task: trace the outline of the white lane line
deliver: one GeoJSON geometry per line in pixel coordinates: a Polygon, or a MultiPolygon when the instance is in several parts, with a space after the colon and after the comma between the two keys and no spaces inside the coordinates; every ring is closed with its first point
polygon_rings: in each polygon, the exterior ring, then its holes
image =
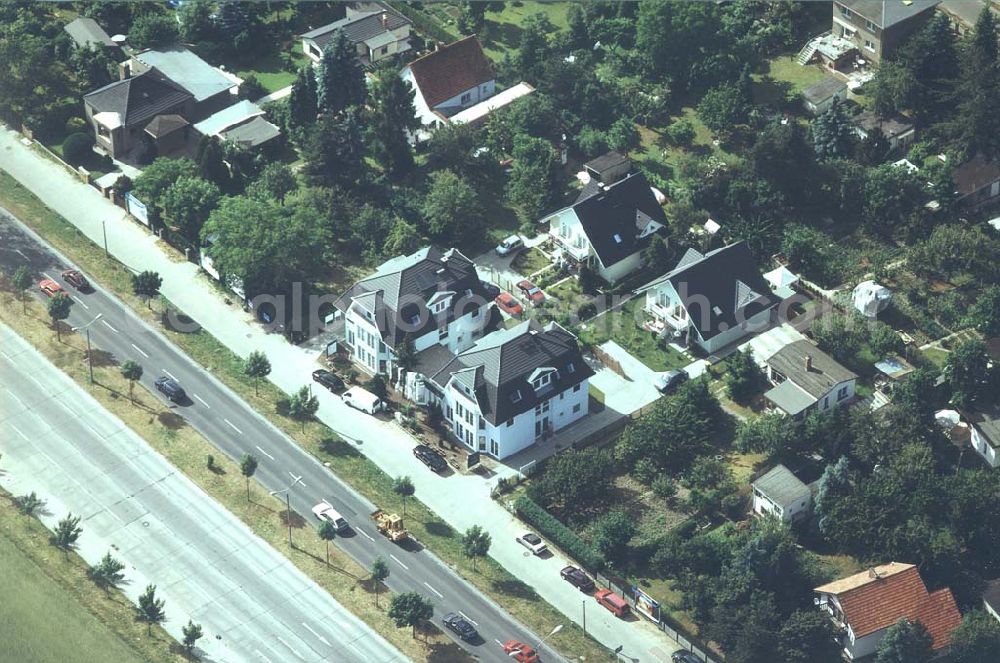
{"type": "Polygon", "coordinates": [[[23,440],[28,441],[29,438],[21,431],[15,426],[13,424],[9,424],[10,428],[16,432],[23,440]]]}
{"type": "Polygon", "coordinates": [[[256,649],[255,648],[255,653],[265,661],[268,663],[274,663],[269,658],[260,651],[256,649]]]}
{"type": "Polygon", "coordinates": [[[225,423],[227,424],[234,430],[241,435],[243,434],[242,431],[238,428],[231,422],[227,419],[224,419],[225,423]]]}
{"type": "Polygon", "coordinates": [[[46,278],[52,280],[54,280],[52,276],[51,276],[46,272],[42,272],[42,275],[46,278]]]}
{"type": "Polygon", "coordinates": [[[117,333],[118,333],[118,330],[116,329],[105,320],[102,319],[102,323],[109,328],[112,332],[117,333]]]}
{"type": "Polygon", "coordinates": [[[17,253],[27,260],[31,259],[19,249],[15,248],[15,252],[17,253]]]}
{"type": "Polygon", "coordinates": [[[463,612],[458,610],[458,614],[462,616],[465,620],[469,622],[475,626],[478,626],[478,622],[477,622],[473,620],[467,615],[463,612]]]}
{"type": "Polygon", "coordinates": [[[38,379],[33,376],[29,375],[28,377],[41,389],[45,389],[45,387],[38,379]]]}
{"type": "Polygon", "coordinates": [[[367,538],[371,541],[375,541],[373,540],[375,539],[361,529],[357,529],[358,532],[367,538]]]}
{"type": "Polygon", "coordinates": [[[99,438],[103,438],[103,436],[92,426],[88,423],[84,421],[84,425],[96,436],[99,438]]]}
{"type": "Polygon", "coordinates": [[[201,402],[204,406],[210,409],[209,405],[206,401],[196,394],[193,394],[194,398],[195,398],[201,402]]]}
{"type": "Polygon", "coordinates": [[[405,569],[409,570],[408,569],[408,567],[402,562],[392,554],[391,555],[391,552],[389,556],[401,566],[405,569]]]}
{"type": "Polygon", "coordinates": [[[23,407],[24,405],[23,401],[18,397],[10,389],[6,389],[7,392],[19,405],[23,407]]]}
{"type": "Polygon", "coordinates": [[[139,348],[134,344],[130,344],[133,348],[145,357],[148,358],[149,356],[148,354],[139,348]]]}
{"type": "Polygon", "coordinates": [[[272,462],[276,458],[270,454],[262,448],[259,446],[255,445],[258,450],[263,454],[272,460],[272,462]]]}
{"type": "Polygon", "coordinates": [[[307,488],[307,484],[303,481],[301,476],[296,475],[290,471],[288,473],[293,480],[297,483],[307,488]]]}
{"type": "Polygon", "coordinates": [[[9,362],[14,363],[13,357],[7,353],[1,350],[0,351],[0,355],[3,355],[9,362]]]}
{"type": "Polygon", "coordinates": [[[305,628],[318,639],[323,643],[329,647],[331,645],[329,641],[319,634],[306,623],[304,621],[301,625],[305,628]]]}
{"type": "Polygon", "coordinates": [[[89,310],[89,306],[84,303],[78,296],[74,295],[72,295],[72,299],[74,300],[86,309],[89,310]]]}
{"type": "Polygon", "coordinates": [[[289,643],[279,636],[276,638],[283,644],[291,651],[300,659],[305,660],[302,655],[289,644],[289,643]]]}
{"type": "Polygon", "coordinates": [[[166,369],[162,369],[165,374],[169,377],[175,381],[179,382],[179,380],[173,375],[168,371],[166,369]]]}
{"type": "Polygon", "coordinates": [[[437,590],[429,584],[427,582],[423,582],[423,584],[440,598],[444,598],[443,594],[442,594],[437,590]]]}

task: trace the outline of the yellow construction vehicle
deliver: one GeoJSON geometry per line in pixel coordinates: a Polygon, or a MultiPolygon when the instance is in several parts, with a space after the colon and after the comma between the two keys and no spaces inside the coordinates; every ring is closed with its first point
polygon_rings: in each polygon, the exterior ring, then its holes
{"type": "Polygon", "coordinates": [[[380,509],[375,511],[371,514],[371,518],[375,522],[379,532],[394,542],[400,542],[408,537],[408,531],[404,528],[402,517],[395,513],[388,513],[380,509]]]}

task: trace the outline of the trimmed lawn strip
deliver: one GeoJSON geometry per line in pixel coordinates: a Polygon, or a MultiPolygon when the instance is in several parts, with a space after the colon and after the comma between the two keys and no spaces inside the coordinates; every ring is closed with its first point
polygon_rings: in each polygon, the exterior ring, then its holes
{"type": "Polygon", "coordinates": [[[527,278],[539,271],[551,265],[551,262],[545,254],[535,247],[532,247],[521,251],[515,256],[511,263],[512,268],[522,274],[527,278]]]}
{"type": "Polygon", "coordinates": [[[668,345],[660,345],[653,332],[641,328],[638,323],[645,318],[640,310],[643,305],[643,297],[634,297],[617,310],[606,313],[587,324],[586,329],[582,329],[579,335],[582,342],[589,346],[597,346],[611,339],[655,372],[684,368],[692,361],[688,356],[677,351],[668,345]]]}
{"type": "MultiPolygon", "coordinates": [[[[131,292],[131,273],[122,265],[105,257],[103,251],[4,172],[0,172],[0,203],[84,269],[88,274],[131,306],[135,313],[153,324],[195,361],[210,371],[286,434],[329,465],[338,477],[381,508],[402,511],[402,499],[391,490],[392,478],[350,445],[339,441],[326,447],[333,453],[322,452],[320,445],[321,440],[338,437],[329,428],[317,422],[310,423],[303,434],[298,423],[277,414],[275,405],[289,397],[269,381],[261,381],[260,396],[255,396],[253,383],[243,375],[241,360],[207,332],[183,334],[159,326],[159,312],[148,310],[143,302],[131,292]]],[[[569,658],[585,656],[588,661],[613,660],[609,651],[588,636],[574,623],[538,596],[530,586],[516,578],[491,558],[478,562],[476,571],[462,552],[460,535],[416,498],[407,500],[407,528],[439,558],[536,633],[548,633],[553,624],[566,623],[562,631],[546,641],[569,658]]],[[[189,454],[188,466],[170,458],[204,489],[242,518],[241,507],[245,512],[245,489],[238,469],[226,459],[227,472],[235,478],[228,487],[235,491],[243,506],[233,507],[216,495],[211,486],[200,483],[198,474],[206,475],[205,454],[214,451],[218,462],[219,452],[198,435],[209,451],[189,454]]],[[[278,528],[276,549],[287,550],[284,526],[273,518],[268,528],[278,528]]],[[[375,627],[405,653],[407,649],[388,636],[393,635],[375,627]]],[[[272,541],[244,518],[248,525],[265,540],[272,541]]],[[[351,608],[350,603],[332,591],[333,596],[351,608]]],[[[86,366],[76,356],[80,372],[86,366]]]]}

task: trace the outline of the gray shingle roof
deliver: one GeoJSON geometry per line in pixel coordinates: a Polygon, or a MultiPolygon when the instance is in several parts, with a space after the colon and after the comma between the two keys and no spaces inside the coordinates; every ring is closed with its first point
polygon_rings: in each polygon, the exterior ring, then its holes
{"type": "Polygon", "coordinates": [[[894,138],[913,129],[913,124],[909,122],[906,118],[900,115],[887,117],[883,117],[870,110],[867,110],[860,113],[853,118],[853,123],[866,133],[870,132],[877,128],[888,138],[894,138]]]}
{"type": "Polygon", "coordinates": [[[769,366],[783,375],[804,391],[817,399],[821,398],[839,383],[857,378],[856,374],[843,366],[813,344],[805,340],[799,340],[786,345],[765,361],[769,366]],[[807,357],[811,362],[811,368],[806,369],[807,357]]]}
{"type": "Polygon", "coordinates": [[[752,483],[753,487],[765,495],[779,506],[786,507],[792,505],[796,502],[811,496],[810,489],[783,465],[779,464],[771,470],[752,483]]]}
{"type": "Polygon", "coordinates": [[[810,102],[816,104],[820,103],[830,98],[836,94],[846,91],[847,87],[846,82],[831,76],[828,76],[803,90],[802,94],[805,99],[810,102]]]}
{"type": "Polygon", "coordinates": [[[301,38],[311,40],[322,50],[333,38],[335,30],[342,29],[350,42],[354,44],[360,43],[411,23],[408,19],[390,8],[386,7],[377,11],[366,12],[352,17],[348,17],[320,27],[302,34],[301,38]],[[383,14],[385,19],[383,24],[383,14]]]}
{"type": "Polygon", "coordinates": [[[85,47],[89,44],[100,46],[114,47],[116,45],[107,34],[94,19],[87,17],[78,17],[63,27],[64,29],[78,46],[85,47]]]}
{"type": "Polygon", "coordinates": [[[938,4],[940,0],[836,0],[841,4],[863,17],[872,21],[878,26],[884,29],[890,27],[933,8],[938,4]]]}
{"type": "Polygon", "coordinates": [[[280,136],[280,129],[263,117],[257,117],[222,132],[223,139],[243,146],[254,147],[261,145],[280,136]]]}
{"type": "Polygon", "coordinates": [[[237,84],[194,53],[180,46],[161,50],[149,50],[136,54],[134,58],[147,66],[154,67],[175,83],[193,95],[196,101],[202,101],[233,87],[237,84]]]}
{"type": "Polygon", "coordinates": [[[152,118],[168,109],[172,109],[190,99],[192,95],[164,77],[158,75],[156,71],[151,70],[124,80],[117,81],[84,95],[84,101],[98,112],[118,112],[123,126],[144,125],[152,118]]]}
{"type": "Polygon", "coordinates": [[[818,399],[803,390],[789,379],[766,391],[764,397],[788,415],[796,416],[816,403],[818,399]]]}

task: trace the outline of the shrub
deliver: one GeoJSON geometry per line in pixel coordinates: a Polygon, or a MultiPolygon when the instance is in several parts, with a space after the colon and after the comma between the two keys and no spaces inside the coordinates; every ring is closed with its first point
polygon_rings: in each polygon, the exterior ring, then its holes
{"type": "Polygon", "coordinates": [[[691,122],[685,118],[674,122],[666,129],[666,135],[670,143],[675,146],[686,146],[690,144],[695,137],[695,131],[691,122]]]}
{"type": "Polygon", "coordinates": [[[582,305],[578,310],[578,316],[580,320],[586,320],[596,315],[597,313],[597,309],[596,305],[592,301],[582,305]]]}
{"type": "Polygon", "coordinates": [[[656,465],[649,458],[640,458],[635,463],[632,474],[637,480],[646,485],[651,485],[655,480],[659,474],[659,470],[656,465]]]}
{"type": "Polygon", "coordinates": [[[78,132],[67,137],[63,145],[63,156],[66,161],[73,165],[79,165],[83,163],[92,151],[93,142],[93,138],[86,133],[78,132]]]}
{"type": "Polygon", "coordinates": [[[72,116],[66,122],[65,128],[67,134],[79,133],[85,131],[87,127],[86,121],[82,118],[77,116],[72,116]]]}
{"type": "Polygon", "coordinates": [[[672,478],[662,473],[654,479],[651,485],[652,490],[657,497],[666,500],[670,500],[676,496],[678,489],[677,482],[672,478]]]}
{"type": "Polygon", "coordinates": [[[599,553],[589,546],[574,532],[568,528],[527,496],[523,495],[516,499],[514,506],[516,513],[523,519],[538,530],[541,535],[549,539],[575,559],[583,566],[593,570],[598,570],[604,567],[605,561],[599,553]]]}

